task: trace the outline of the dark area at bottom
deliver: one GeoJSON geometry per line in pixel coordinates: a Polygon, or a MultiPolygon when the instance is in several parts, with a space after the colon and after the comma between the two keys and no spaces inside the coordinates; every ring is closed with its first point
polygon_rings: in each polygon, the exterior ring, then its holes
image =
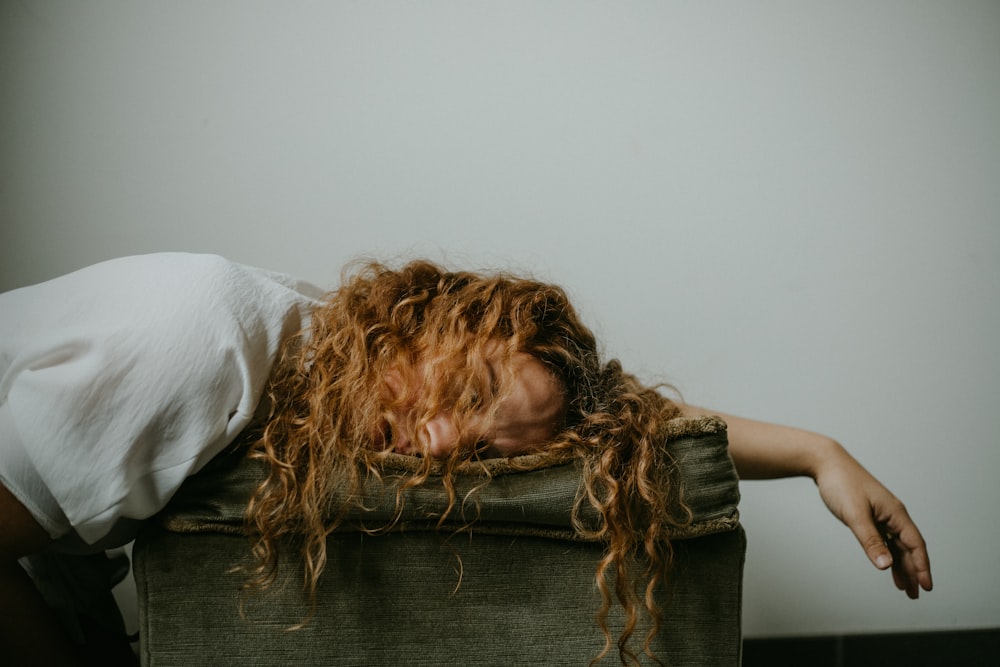
{"type": "Polygon", "coordinates": [[[997,629],[958,631],[782,638],[745,639],[743,645],[743,667],[781,667],[785,666],[832,667],[946,667],[959,666],[963,667],[1000,666],[1000,628],[997,629]]]}

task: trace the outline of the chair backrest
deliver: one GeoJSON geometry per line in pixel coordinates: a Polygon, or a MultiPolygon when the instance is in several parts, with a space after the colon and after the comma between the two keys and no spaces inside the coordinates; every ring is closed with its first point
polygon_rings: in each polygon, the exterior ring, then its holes
{"type": "MultiPolygon", "coordinates": [[[[444,492],[432,482],[409,493],[401,521],[384,534],[372,535],[357,529],[360,521],[369,527],[383,525],[395,508],[392,471],[413,465],[408,456],[389,459],[383,484],[371,484],[366,492],[365,511],[355,510],[341,529],[329,538],[330,561],[320,581],[316,606],[303,629],[289,630],[311,613],[302,589],[302,568],[292,552],[283,557],[280,583],[265,594],[244,597],[245,618],[239,613],[241,575],[232,568],[249,562],[248,540],[243,531],[243,508],[261,475],[258,465],[233,456],[221,459],[188,482],[166,510],[143,530],[133,550],[140,611],[140,656],[144,665],[446,665],[587,664],[604,644],[594,617],[601,601],[593,579],[604,545],[579,538],[569,522],[581,477],[578,461],[520,470],[499,459],[461,478],[458,498],[476,489],[451,519],[438,528],[437,520],[447,503],[444,492]]],[[[740,612],[745,539],[738,520],[738,480],[726,447],[725,424],[715,418],[673,421],[667,445],[679,469],[684,501],[694,520],[670,535],[676,552],[668,586],[657,594],[665,619],[652,647],[664,665],[739,665],[740,653],[740,612]]],[[[616,609],[608,622],[615,640],[622,623],[616,609]]],[[[642,657],[645,628],[629,644],[642,657]]],[[[616,647],[604,663],[619,663],[616,647]]]]}

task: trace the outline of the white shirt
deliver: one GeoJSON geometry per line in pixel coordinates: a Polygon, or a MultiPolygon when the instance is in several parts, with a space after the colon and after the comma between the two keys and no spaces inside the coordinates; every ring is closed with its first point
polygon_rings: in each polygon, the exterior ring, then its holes
{"type": "Polygon", "coordinates": [[[303,327],[322,292],[318,288],[284,275],[236,264],[217,256],[167,253],[113,259],[41,284],[0,294],[0,480],[54,538],[78,536],[93,549],[131,540],[132,521],[144,519],[161,509],[183,482],[232,441],[251,420],[282,342],[303,327]]]}

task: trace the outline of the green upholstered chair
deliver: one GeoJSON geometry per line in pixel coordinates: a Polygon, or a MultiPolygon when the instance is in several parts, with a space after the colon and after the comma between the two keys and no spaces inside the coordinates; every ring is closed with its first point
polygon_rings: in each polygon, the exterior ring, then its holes
{"type": "MultiPolygon", "coordinates": [[[[246,599],[245,616],[239,610],[241,575],[232,568],[251,561],[242,519],[244,504],[263,473],[259,465],[234,455],[221,458],[187,482],[163,513],[145,527],[132,552],[139,599],[141,661],[147,666],[228,665],[586,665],[604,645],[594,617],[601,601],[593,577],[604,546],[578,538],[569,520],[581,477],[578,463],[570,461],[517,472],[504,460],[489,461],[460,480],[459,497],[477,487],[456,516],[439,529],[434,518],[445,506],[445,493],[432,482],[409,493],[402,520],[390,531],[375,536],[358,530],[357,525],[382,526],[394,508],[391,469],[412,466],[411,458],[392,456],[386,463],[386,484],[368,487],[367,512],[352,512],[347,523],[329,538],[330,563],[321,578],[315,612],[303,629],[289,630],[308,613],[308,602],[301,589],[302,571],[293,552],[284,558],[275,590],[246,599]]],[[[725,423],[713,418],[673,420],[667,444],[679,466],[685,502],[692,511],[692,522],[672,535],[676,555],[669,585],[659,595],[665,621],[653,647],[666,665],[739,665],[741,648],[740,617],[745,537],[738,520],[738,480],[727,449],[725,423]]],[[[600,664],[619,664],[616,648],[600,664]]],[[[621,621],[613,611],[610,622],[615,638],[621,621]]],[[[630,643],[641,655],[642,631],[630,643]]]]}

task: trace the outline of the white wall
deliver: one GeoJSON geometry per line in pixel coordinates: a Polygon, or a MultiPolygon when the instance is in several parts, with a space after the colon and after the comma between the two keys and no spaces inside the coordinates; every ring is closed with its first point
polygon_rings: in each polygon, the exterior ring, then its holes
{"type": "Polygon", "coordinates": [[[359,255],[413,256],[525,270],[566,285],[614,354],[648,378],[674,381],[692,402],[826,432],[839,438],[905,500],[930,541],[937,589],[912,603],[870,566],[846,529],[827,514],[808,480],[744,484],[743,515],[751,540],[746,571],[745,630],[751,636],[1000,626],[997,522],[1000,410],[1000,2],[582,2],[67,2],[2,0],[0,9],[0,289],[14,288],[112,256],[168,249],[216,252],[334,285],[343,260],[359,255]]]}

